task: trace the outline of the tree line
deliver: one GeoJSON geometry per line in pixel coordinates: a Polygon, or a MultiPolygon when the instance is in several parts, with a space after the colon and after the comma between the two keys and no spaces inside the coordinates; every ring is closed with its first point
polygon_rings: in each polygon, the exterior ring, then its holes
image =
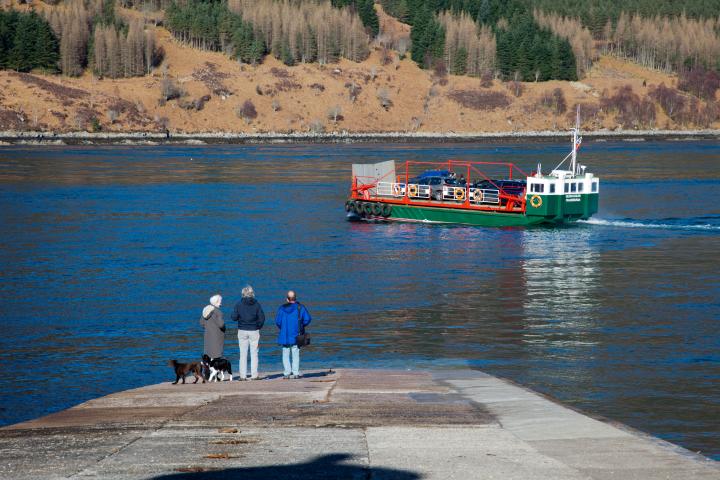
{"type": "Polygon", "coordinates": [[[533,8],[549,13],[554,13],[562,16],[580,19],[583,25],[590,29],[596,40],[600,38],[609,20],[614,26],[622,14],[633,16],[638,15],[645,18],[660,17],[677,17],[684,15],[689,18],[696,19],[717,18],[720,11],[720,0],[698,0],[688,1],[666,0],[529,0],[533,8]]]}
{"type": "Polygon", "coordinates": [[[248,63],[258,63],[268,50],[262,37],[255,32],[252,24],[243,20],[242,16],[230,11],[226,2],[218,1],[198,1],[181,4],[174,2],[166,9],[165,25],[177,39],[184,43],[203,50],[221,51],[233,55],[241,61],[248,63]]]}
{"type": "Polygon", "coordinates": [[[595,52],[593,36],[589,29],[582,25],[579,19],[561,16],[557,14],[548,14],[538,10],[534,10],[534,17],[537,23],[542,27],[548,29],[558,36],[568,41],[575,57],[577,74],[578,79],[583,77],[585,73],[592,65],[597,56],[595,52]]]}
{"type": "Polygon", "coordinates": [[[438,21],[445,31],[444,61],[452,74],[478,76],[494,70],[496,51],[496,39],[491,29],[485,25],[479,25],[465,12],[457,16],[445,10],[438,15],[438,21]]]}
{"type": "Polygon", "coordinates": [[[295,0],[258,1],[254,0],[229,0],[229,10],[240,15],[252,25],[254,34],[263,39],[268,51],[288,65],[292,65],[299,62],[317,62],[322,64],[335,62],[341,57],[356,61],[363,61],[369,55],[369,38],[360,16],[349,7],[337,8],[333,7],[330,1],[295,0]]]}
{"type": "Polygon", "coordinates": [[[92,68],[97,75],[112,78],[142,76],[150,73],[152,68],[159,60],[156,56],[154,33],[144,30],[142,21],[136,20],[131,22],[126,34],[110,25],[99,24],[95,26],[92,45],[92,68]]]}
{"type": "Polygon", "coordinates": [[[412,25],[412,59],[427,69],[442,59],[451,71],[458,71],[454,64],[462,67],[465,49],[446,45],[448,33],[447,15],[440,21],[441,12],[450,12],[457,18],[463,14],[476,22],[479,35],[482,26],[490,26],[496,37],[495,67],[506,78],[519,78],[523,80],[572,79],[582,77],[596,56],[595,41],[603,51],[629,58],[647,67],[678,71],[700,65],[706,68],[720,70],[720,0],[677,2],[669,0],[630,0],[621,2],[612,0],[381,0],[386,12],[412,25]],[[462,54],[457,60],[447,53],[462,54]],[[573,65],[576,73],[570,73],[573,65]]]}
{"type": "Polygon", "coordinates": [[[497,43],[497,67],[504,78],[526,81],[567,80],[577,80],[576,57],[568,40],[555,34],[549,29],[540,27],[529,11],[514,16],[507,23],[500,21],[496,29],[497,43]]]}
{"type": "MultiPolygon", "coordinates": [[[[475,23],[474,43],[480,45],[483,57],[494,50],[495,59],[490,63],[483,61],[483,65],[493,65],[504,78],[528,81],[541,81],[554,79],[573,80],[578,78],[576,57],[568,38],[554,32],[547,26],[539,25],[525,1],[516,0],[381,0],[388,11],[411,24],[411,56],[419,65],[428,68],[441,61],[452,71],[480,75],[483,69],[466,69],[470,61],[469,46],[458,44],[458,29],[461,24],[468,26],[469,21],[475,23]],[[495,38],[493,43],[488,38],[491,31],[495,38]]],[[[463,38],[470,39],[471,30],[464,30],[463,38]]]]}
{"type": "Polygon", "coordinates": [[[629,15],[622,13],[614,26],[608,23],[601,37],[603,49],[607,52],[631,59],[647,67],[666,70],[682,71],[701,66],[707,69],[720,70],[720,18],[693,19],[683,15],[672,17],[659,17],[645,18],[638,15],[629,15]]]}
{"type": "Polygon", "coordinates": [[[359,16],[368,33],[373,38],[377,36],[379,32],[379,20],[374,7],[374,0],[332,0],[331,2],[332,6],[338,8],[349,7],[352,11],[356,12],[359,16]]]}
{"type": "Polygon", "coordinates": [[[57,71],[59,55],[57,38],[47,21],[34,12],[24,13],[16,11],[0,11],[0,68],[9,69],[23,72],[27,72],[33,69],[42,69],[53,72],[57,71]]]}
{"type": "Polygon", "coordinates": [[[46,11],[45,16],[59,40],[59,67],[63,74],[70,76],[79,76],[89,67],[98,75],[113,78],[140,76],[149,73],[156,60],[154,32],[145,29],[143,20],[135,20],[127,23],[115,15],[115,0],[71,0],[46,11]]]}
{"type": "Polygon", "coordinates": [[[323,63],[334,62],[343,57],[356,61],[365,59],[369,52],[367,31],[377,31],[364,25],[359,14],[368,5],[372,8],[372,2],[358,1],[352,4],[348,1],[339,1],[336,8],[330,1],[290,1],[202,0],[197,2],[173,3],[166,9],[165,24],[177,39],[196,48],[225,52],[247,63],[260,62],[265,54],[271,53],[287,65],[316,62],[323,63]]]}

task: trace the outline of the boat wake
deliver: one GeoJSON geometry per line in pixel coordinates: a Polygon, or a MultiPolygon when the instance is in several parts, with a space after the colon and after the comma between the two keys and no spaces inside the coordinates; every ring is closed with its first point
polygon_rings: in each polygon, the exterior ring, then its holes
{"type": "Polygon", "coordinates": [[[720,217],[702,217],[694,219],[684,219],[674,218],[651,221],[647,220],[643,221],[631,219],[614,220],[598,218],[593,218],[586,220],[579,220],[578,223],[625,228],[661,229],[678,230],[715,231],[720,232],[720,217]]]}

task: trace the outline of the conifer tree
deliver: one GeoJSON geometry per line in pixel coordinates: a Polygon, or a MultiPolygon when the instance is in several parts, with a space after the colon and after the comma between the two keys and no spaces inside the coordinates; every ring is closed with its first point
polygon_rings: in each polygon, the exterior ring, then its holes
{"type": "Polygon", "coordinates": [[[57,40],[49,24],[39,16],[35,16],[34,20],[35,24],[35,39],[33,53],[34,63],[33,68],[42,68],[53,72],[57,70],[57,64],[59,58],[57,40]]]}
{"type": "Polygon", "coordinates": [[[32,69],[35,65],[34,60],[31,56],[34,49],[34,18],[30,15],[19,16],[15,27],[13,41],[8,57],[9,57],[8,66],[14,70],[26,72],[32,69]]]}
{"type": "Polygon", "coordinates": [[[293,55],[289,44],[287,41],[283,41],[281,44],[280,58],[283,63],[288,66],[292,66],[295,65],[295,60],[293,55]]]}
{"type": "Polygon", "coordinates": [[[478,13],[477,20],[479,24],[485,24],[490,23],[491,17],[491,9],[489,0],[481,0],[478,13]]]}
{"type": "Polygon", "coordinates": [[[357,10],[363,24],[368,30],[372,37],[378,36],[379,30],[379,20],[374,7],[374,0],[357,0],[357,10]]]}
{"type": "Polygon", "coordinates": [[[457,51],[454,58],[452,72],[455,75],[465,75],[467,72],[467,63],[468,53],[465,47],[461,46],[457,51]]]}

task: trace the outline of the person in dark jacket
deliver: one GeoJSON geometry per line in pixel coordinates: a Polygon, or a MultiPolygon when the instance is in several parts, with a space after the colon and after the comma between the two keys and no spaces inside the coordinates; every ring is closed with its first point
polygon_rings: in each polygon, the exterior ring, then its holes
{"type": "Polygon", "coordinates": [[[248,285],[242,289],[242,300],[236,304],[231,320],[238,322],[238,337],[240,353],[240,380],[247,380],[247,359],[248,347],[250,351],[251,373],[250,380],[258,379],[258,349],[260,333],[265,321],[265,315],[260,304],[255,298],[255,293],[253,288],[248,285]]]}
{"type": "Polygon", "coordinates": [[[296,344],[296,337],[299,333],[299,325],[301,321],[304,328],[311,323],[311,317],[307,309],[302,305],[297,302],[295,291],[288,291],[286,301],[286,303],[279,307],[276,317],[275,323],[279,330],[277,342],[282,348],[282,358],[284,370],[283,374],[283,378],[300,378],[299,364],[300,362],[299,348],[296,344]],[[292,355],[292,363],[290,358],[292,355]]]}
{"type": "Polygon", "coordinates": [[[204,328],[204,353],[211,358],[217,358],[222,357],[224,347],[225,329],[224,321],[222,313],[220,309],[222,298],[219,294],[210,297],[210,304],[203,309],[200,321],[200,325],[204,328]]]}

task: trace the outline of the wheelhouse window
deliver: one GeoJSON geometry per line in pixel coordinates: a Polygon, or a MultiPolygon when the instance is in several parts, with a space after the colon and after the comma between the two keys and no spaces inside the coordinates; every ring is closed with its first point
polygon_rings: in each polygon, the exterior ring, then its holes
{"type": "Polygon", "coordinates": [[[576,192],[577,190],[577,184],[574,182],[572,182],[571,185],[571,192],[576,192]]]}
{"type": "Polygon", "coordinates": [[[564,192],[567,193],[569,192],[570,185],[569,183],[565,183],[564,188],[564,192]]]}
{"type": "Polygon", "coordinates": [[[597,192],[598,190],[598,182],[592,182],[592,188],[591,186],[592,192],[597,192]]]}
{"type": "Polygon", "coordinates": [[[550,184],[549,187],[549,193],[555,193],[555,184],[550,184]]]}
{"type": "Polygon", "coordinates": [[[544,184],[531,184],[531,192],[536,193],[543,193],[544,191],[544,184]]]}
{"type": "Polygon", "coordinates": [[[583,192],[584,188],[584,182],[583,184],[582,182],[578,184],[578,190],[579,192],[583,192]]]}

